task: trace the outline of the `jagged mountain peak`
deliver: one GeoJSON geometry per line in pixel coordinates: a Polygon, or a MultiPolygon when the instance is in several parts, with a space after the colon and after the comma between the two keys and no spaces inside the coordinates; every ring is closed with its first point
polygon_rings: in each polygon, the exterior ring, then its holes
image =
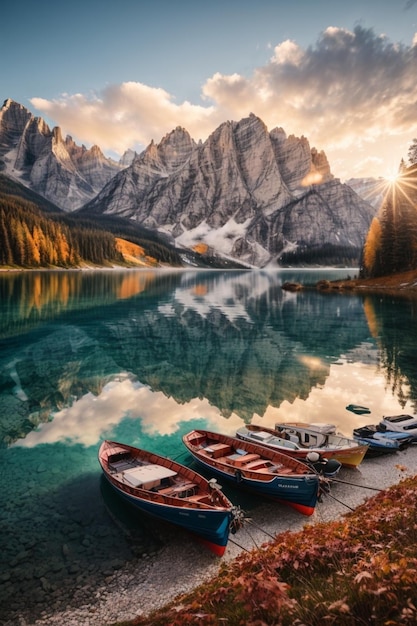
{"type": "Polygon", "coordinates": [[[103,187],[123,166],[105,157],[98,146],[94,146],[88,150],[84,146],[78,147],[70,136],[63,140],[61,128],[57,126],[51,130],[43,118],[34,116],[23,106],[10,99],[6,99],[0,112],[0,168],[10,176],[51,201],[64,210],[71,211],[81,206],[98,193],[103,187]]]}
{"type": "Polygon", "coordinates": [[[219,125],[204,142],[195,143],[181,126],[168,134],[157,144],[152,141],[144,152],[137,156],[132,165],[116,176],[82,211],[86,213],[90,211],[117,214],[131,218],[148,228],[157,229],[172,237],[178,246],[192,248],[204,244],[207,248],[250,265],[262,266],[277,260],[285,252],[311,246],[345,247],[354,251],[358,256],[373,214],[373,208],[333,177],[325,152],[310,147],[307,137],[287,136],[283,128],[278,127],[269,132],[264,122],[252,113],[239,121],[227,121],[219,125]]]}

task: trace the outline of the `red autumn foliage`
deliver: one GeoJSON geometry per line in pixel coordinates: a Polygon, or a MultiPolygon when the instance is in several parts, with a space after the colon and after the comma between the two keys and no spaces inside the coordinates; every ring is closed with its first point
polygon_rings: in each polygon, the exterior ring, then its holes
{"type": "Polygon", "coordinates": [[[146,617],[138,617],[129,626],[181,626],[191,624],[207,625],[260,626],[320,626],[327,624],[342,626],[364,625],[407,626],[417,623],[417,591],[415,583],[417,575],[417,476],[405,480],[372,498],[353,512],[336,521],[311,525],[296,533],[284,532],[273,541],[222,566],[218,576],[194,591],[146,617]]]}

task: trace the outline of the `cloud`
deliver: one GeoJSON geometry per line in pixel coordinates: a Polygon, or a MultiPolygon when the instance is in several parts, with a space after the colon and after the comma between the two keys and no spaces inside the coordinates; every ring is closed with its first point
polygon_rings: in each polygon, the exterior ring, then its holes
{"type": "Polygon", "coordinates": [[[35,97],[30,100],[33,106],[60,126],[65,134],[69,134],[89,145],[98,144],[104,151],[109,150],[121,154],[129,148],[144,147],[153,139],[157,142],[167,133],[177,126],[185,126],[192,136],[202,133],[207,134],[221,121],[215,107],[194,105],[186,101],[180,104],[176,104],[172,95],[160,88],[155,88],[136,82],[126,82],[119,85],[108,85],[99,95],[63,94],[59,99],[51,100],[35,97]]]}
{"type": "MultiPolygon", "coordinates": [[[[174,97],[166,91],[135,82],[129,82],[106,87],[99,96],[64,95],[58,100],[49,101],[39,98],[30,100],[35,107],[51,118],[66,131],[87,143],[96,143],[105,150],[112,150],[121,153],[127,148],[144,147],[153,139],[158,143],[164,135],[178,125],[184,126],[195,140],[204,139],[221,123],[227,120],[239,120],[252,112],[259,116],[270,129],[281,125],[288,134],[307,135],[311,145],[326,151],[334,171],[334,162],[349,162],[355,153],[361,160],[374,156],[400,159],[407,154],[407,146],[417,130],[417,39],[409,46],[390,42],[387,37],[358,26],[352,31],[332,26],[323,31],[314,45],[303,50],[296,42],[288,40],[275,45],[272,56],[264,66],[256,68],[250,76],[216,73],[207,79],[201,89],[202,104],[176,103],[174,97]]],[[[408,2],[408,8],[415,2],[408,2]]]]}

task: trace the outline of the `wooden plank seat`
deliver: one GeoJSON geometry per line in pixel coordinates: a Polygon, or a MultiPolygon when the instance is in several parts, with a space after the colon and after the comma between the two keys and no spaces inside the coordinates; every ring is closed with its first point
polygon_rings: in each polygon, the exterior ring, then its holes
{"type": "Polygon", "coordinates": [[[231,452],[232,450],[230,446],[226,444],[220,443],[216,443],[205,447],[204,451],[210,456],[215,459],[225,456],[231,452]]]}
{"type": "Polygon", "coordinates": [[[122,472],[133,467],[135,467],[135,462],[132,458],[129,462],[129,460],[123,460],[111,463],[109,463],[109,468],[113,473],[117,473],[122,472]]]}
{"type": "Polygon", "coordinates": [[[237,454],[233,454],[235,455],[228,456],[227,459],[230,463],[236,467],[242,467],[247,465],[247,463],[256,461],[260,459],[260,455],[256,454],[247,454],[243,455],[237,454]]]}
{"type": "Polygon", "coordinates": [[[262,459],[258,459],[245,464],[244,468],[250,470],[248,469],[254,470],[258,470],[260,469],[273,467],[271,463],[267,460],[262,459]]]}
{"type": "Polygon", "coordinates": [[[163,489],[158,490],[158,493],[165,495],[171,495],[174,497],[185,497],[186,492],[192,492],[192,490],[196,489],[197,485],[194,483],[185,483],[180,485],[173,485],[163,489]]]}
{"type": "Polygon", "coordinates": [[[205,494],[197,494],[189,497],[186,499],[192,502],[199,502],[200,500],[207,499],[207,495],[205,494]]]}

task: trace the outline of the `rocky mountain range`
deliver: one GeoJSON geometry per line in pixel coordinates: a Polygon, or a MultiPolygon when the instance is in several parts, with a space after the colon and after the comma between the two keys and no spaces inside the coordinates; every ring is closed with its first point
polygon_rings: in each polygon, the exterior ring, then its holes
{"type": "Polygon", "coordinates": [[[252,266],[262,266],[281,261],[283,254],[315,251],[319,258],[325,249],[339,250],[351,251],[357,263],[375,209],[349,187],[333,177],[325,154],[311,147],[305,137],[287,136],[283,128],[276,128],[269,132],[262,120],[252,114],[238,122],[227,122],[218,127],[204,143],[196,144],[185,129],[179,127],[164,137],[158,145],[151,143],[146,150],[136,157],[131,165],[116,175],[81,212],[90,213],[118,214],[132,219],[149,228],[157,229],[170,235],[177,245],[190,248],[202,245],[252,266]]]}
{"type": "Polygon", "coordinates": [[[4,102],[0,112],[0,171],[19,181],[66,211],[72,211],[80,207],[93,198],[114,175],[129,164],[133,157],[128,154],[118,163],[104,156],[99,147],[95,146],[88,149],[84,146],[78,146],[69,135],[63,140],[60,128],[56,127],[51,130],[42,118],[33,116],[25,107],[9,99],[4,102]]]}
{"type": "Polygon", "coordinates": [[[51,131],[46,123],[12,100],[6,100],[0,113],[0,166],[6,174],[22,182],[67,211],[78,211],[85,215],[109,214],[126,217],[143,226],[163,233],[179,248],[203,250],[256,267],[289,262],[288,256],[297,264],[297,255],[302,255],[306,264],[328,264],[342,262],[358,263],[364,241],[376,209],[332,174],[325,153],[312,148],[305,137],[287,136],[282,128],[268,129],[261,119],[252,114],[238,122],[228,121],[222,124],[203,142],[196,143],[184,128],[178,127],[168,134],[157,144],[153,142],[139,155],[128,150],[119,163],[105,157],[97,146],[90,148],[78,147],[70,136],[64,140],[58,127],[51,131]]]}

